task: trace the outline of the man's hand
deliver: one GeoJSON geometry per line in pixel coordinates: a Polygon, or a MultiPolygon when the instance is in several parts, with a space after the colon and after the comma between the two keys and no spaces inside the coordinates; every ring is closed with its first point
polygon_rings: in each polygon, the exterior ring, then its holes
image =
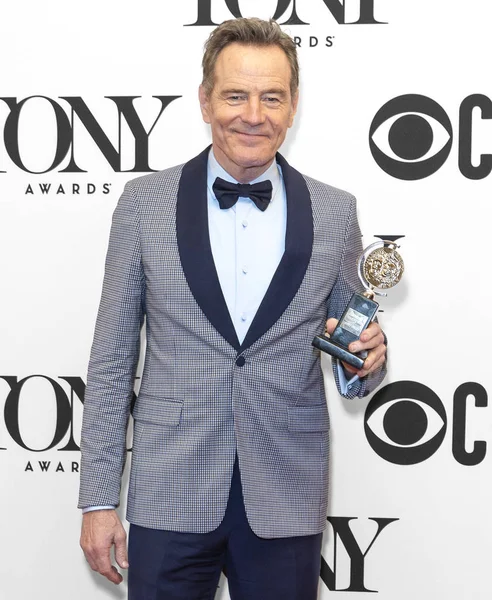
{"type": "MultiPolygon", "coordinates": [[[[384,342],[384,335],[378,323],[372,322],[362,333],[359,340],[351,343],[349,346],[349,351],[355,353],[364,350],[368,350],[368,354],[364,362],[363,369],[359,370],[352,366],[342,361],[342,364],[345,370],[351,373],[356,374],[361,378],[376,370],[384,363],[386,352],[386,346],[384,342]]],[[[331,336],[338,322],[337,319],[331,318],[326,321],[326,332],[331,336]]]]}
{"type": "Polygon", "coordinates": [[[114,553],[117,564],[124,569],[128,568],[128,563],[126,541],[126,533],[115,510],[97,510],[84,513],[80,543],[90,567],[115,584],[121,583],[123,577],[111,563],[111,548],[114,544],[114,553]]]}

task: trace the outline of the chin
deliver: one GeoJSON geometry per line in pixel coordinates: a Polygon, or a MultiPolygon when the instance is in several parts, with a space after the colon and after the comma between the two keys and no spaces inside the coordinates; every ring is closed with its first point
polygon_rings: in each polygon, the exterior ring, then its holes
{"type": "Polygon", "coordinates": [[[270,162],[271,162],[275,155],[275,153],[267,152],[253,152],[249,151],[237,152],[237,148],[234,154],[234,162],[244,168],[249,167],[261,166],[270,162]]]}

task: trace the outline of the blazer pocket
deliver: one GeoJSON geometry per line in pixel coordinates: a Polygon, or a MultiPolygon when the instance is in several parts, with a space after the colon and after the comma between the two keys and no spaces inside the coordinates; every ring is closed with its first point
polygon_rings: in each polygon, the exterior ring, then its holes
{"type": "Polygon", "coordinates": [[[133,412],[133,416],[134,420],[144,422],[160,425],[171,426],[179,426],[183,407],[183,401],[166,398],[157,397],[140,394],[137,399],[133,412]]]}
{"type": "Polygon", "coordinates": [[[288,407],[288,427],[289,431],[306,432],[318,432],[329,431],[330,425],[328,410],[326,404],[320,404],[322,405],[308,406],[292,406],[288,407]]]}

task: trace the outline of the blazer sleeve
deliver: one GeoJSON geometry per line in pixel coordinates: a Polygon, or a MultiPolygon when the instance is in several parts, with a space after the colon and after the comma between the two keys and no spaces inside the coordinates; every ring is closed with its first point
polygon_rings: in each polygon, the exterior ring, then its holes
{"type": "MultiPolygon", "coordinates": [[[[357,273],[357,262],[363,250],[360,230],[357,218],[356,198],[349,195],[350,204],[338,277],[328,299],[327,308],[327,317],[333,317],[339,320],[353,293],[364,291],[357,273]]],[[[387,369],[386,362],[376,371],[363,378],[356,381],[352,384],[345,394],[342,393],[337,365],[337,359],[333,359],[332,364],[335,381],[340,394],[347,398],[362,397],[372,393],[385,377],[387,369]]]]}
{"type": "Polygon", "coordinates": [[[79,504],[80,508],[99,505],[119,505],[121,478],[126,459],[126,435],[133,393],[135,373],[140,352],[140,334],[145,312],[145,281],[142,263],[140,233],[140,221],[134,190],[130,181],[126,186],[113,215],[102,293],[96,324],[88,371],[87,386],[85,394],[81,441],[81,470],[79,504]]]}

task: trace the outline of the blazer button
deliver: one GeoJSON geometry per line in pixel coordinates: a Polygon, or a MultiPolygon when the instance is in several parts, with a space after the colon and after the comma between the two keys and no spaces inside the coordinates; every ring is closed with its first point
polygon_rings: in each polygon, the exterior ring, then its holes
{"type": "Polygon", "coordinates": [[[238,357],[236,361],[236,365],[239,367],[243,367],[245,365],[246,361],[244,357],[242,355],[238,357]]]}

